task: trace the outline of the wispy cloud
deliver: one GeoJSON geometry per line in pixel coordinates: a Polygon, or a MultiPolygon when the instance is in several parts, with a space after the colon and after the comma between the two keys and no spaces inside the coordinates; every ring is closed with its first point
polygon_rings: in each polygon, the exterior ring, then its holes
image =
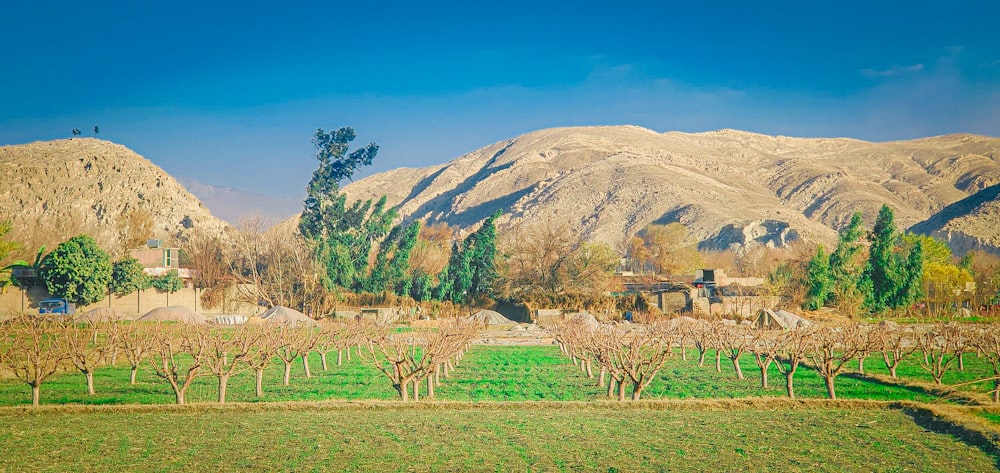
{"type": "Polygon", "coordinates": [[[860,72],[865,76],[874,77],[890,77],[923,71],[925,67],[923,63],[918,63],[916,64],[903,66],[895,65],[888,69],[864,69],[860,72]]]}

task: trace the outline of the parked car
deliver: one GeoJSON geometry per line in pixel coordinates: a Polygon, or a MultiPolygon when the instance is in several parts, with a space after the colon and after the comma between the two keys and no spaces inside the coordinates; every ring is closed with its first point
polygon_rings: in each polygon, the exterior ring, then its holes
{"type": "Polygon", "coordinates": [[[49,298],[42,300],[39,304],[39,315],[64,316],[70,316],[75,314],[75,305],[69,302],[64,298],[49,298]]]}

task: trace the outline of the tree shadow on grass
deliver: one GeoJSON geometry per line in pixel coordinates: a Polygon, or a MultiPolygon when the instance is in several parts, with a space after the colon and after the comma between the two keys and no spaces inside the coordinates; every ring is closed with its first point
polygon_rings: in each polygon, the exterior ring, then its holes
{"type": "Polygon", "coordinates": [[[912,418],[917,425],[931,432],[952,436],[969,445],[976,447],[986,454],[993,458],[995,466],[1000,470],[1000,436],[994,433],[981,431],[946,418],[933,412],[929,409],[914,407],[902,408],[902,412],[912,418]]]}

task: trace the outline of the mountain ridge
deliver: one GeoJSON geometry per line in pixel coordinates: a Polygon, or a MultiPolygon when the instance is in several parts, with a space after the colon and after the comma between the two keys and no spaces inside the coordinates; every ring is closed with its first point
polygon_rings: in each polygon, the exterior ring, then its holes
{"type": "Polygon", "coordinates": [[[573,127],[540,130],[490,144],[444,163],[421,168],[397,169],[367,177],[343,188],[350,198],[376,198],[384,194],[407,220],[422,219],[464,226],[473,225],[500,207],[506,211],[497,224],[504,231],[526,224],[565,223],[586,238],[616,245],[650,223],[684,222],[705,249],[786,244],[789,238],[833,243],[838,229],[848,222],[853,211],[861,211],[869,225],[884,202],[894,208],[899,228],[908,228],[952,204],[1000,182],[1000,139],[976,135],[958,134],[901,141],[871,142],[849,138],[797,138],[728,130],[695,133],[659,132],[635,126],[573,127]]]}

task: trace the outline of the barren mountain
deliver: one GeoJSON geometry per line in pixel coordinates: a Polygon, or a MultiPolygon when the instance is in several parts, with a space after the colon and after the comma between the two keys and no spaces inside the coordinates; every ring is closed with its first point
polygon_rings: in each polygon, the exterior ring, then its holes
{"type": "Polygon", "coordinates": [[[50,245],[82,231],[92,234],[105,249],[118,247],[124,215],[135,211],[149,216],[152,221],[152,234],[137,237],[171,240],[201,229],[219,231],[227,225],[217,219],[195,198],[159,167],[124,146],[101,140],[88,138],[71,139],[0,147],[0,220],[10,220],[20,241],[31,240],[38,244],[40,240],[50,245]]]}
{"type": "MultiPolygon", "coordinates": [[[[529,223],[566,224],[589,239],[616,244],[651,223],[681,222],[690,229],[704,248],[783,244],[794,239],[833,242],[837,231],[858,210],[871,225],[882,203],[892,206],[900,229],[925,220],[948,206],[1000,182],[1000,139],[969,135],[952,135],[908,141],[876,143],[844,138],[828,139],[792,138],[729,130],[701,133],[660,133],[634,126],[547,129],[533,132],[479,149],[441,165],[415,169],[397,169],[365,178],[344,188],[353,199],[386,195],[407,219],[424,219],[462,226],[474,225],[499,208],[505,211],[498,223],[502,230],[529,223]]],[[[984,241],[982,231],[996,236],[999,220],[995,211],[966,216],[977,222],[963,227],[984,241]]]]}

